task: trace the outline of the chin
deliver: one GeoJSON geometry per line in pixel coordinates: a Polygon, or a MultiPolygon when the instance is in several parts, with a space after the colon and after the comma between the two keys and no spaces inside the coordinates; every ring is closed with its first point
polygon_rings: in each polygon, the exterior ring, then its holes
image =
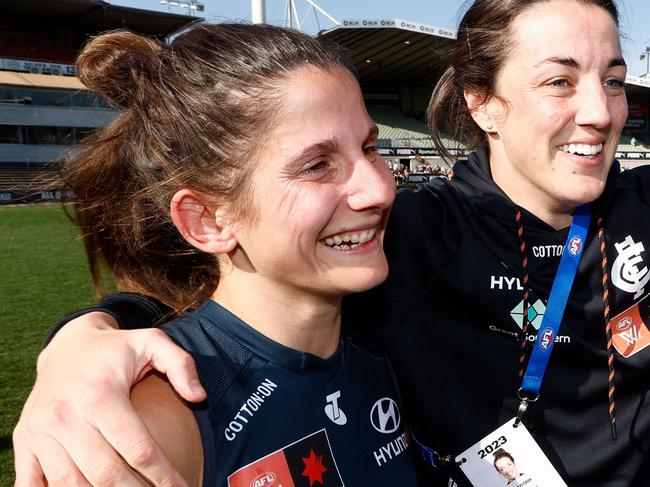
{"type": "Polygon", "coordinates": [[[582,175],[572,179],[569,186],[566,189],[565,195],[567,196],[567,200],[571,201],[575,207],[586,203],[590,203],[598,199],[602,194],[605,188],[606,183],[607,173],[603,175],[592,176],[582,175]]]}
{"type": "Polygon", "coordinates": [[[371,269],[362,269],[353,275],[349,276],[346,282],[346,294],[360,293],[369,290],[378,286],[386,280],[388,273],[388,267],[386,264],[383,269],[379,269],[375,268],[371,269]]]}

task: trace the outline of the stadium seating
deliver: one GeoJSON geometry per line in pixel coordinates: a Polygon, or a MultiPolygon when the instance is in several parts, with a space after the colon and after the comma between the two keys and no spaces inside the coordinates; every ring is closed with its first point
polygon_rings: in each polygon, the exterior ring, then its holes
{"type": "Polygon", "coordinates": [[[41,24],[9,22],[5,20],[0,20],[0,57],[49,62],[55,62],[69,64],[73,64],[77,54],[77,50],[73,48],[66,42],[60,39],[60,31],[41,24]]]}
{"type": "MultiPolygon", "coordinates": [[[[409,117],[405,115],[396,107],[375,106],[370,105],[368,109],[370,115],[378,126],[380,143],[381,147],[408,147],[429,148],[433,147],[433,143],[424,123],[414,118],[409,117]]],[[[450,138],[442,138],[445,146],[454,149],[463,147],[450,138]]]]}
{"type": "Polygon", "coordinates": [[[22,193],[34,191],[39,191],[59,186],[57,179],[57,171],[53,169],[39,169],[39,170],[20,168],[4,168],[0,167],[0,191],[17,191],[22,193]]]}
{"type": "Polygon", "coordinates": [[[623,134],[621,137],[618,148],[618,151],[623,152],[646,152],[650,151],[650,146],[645,141],[640,138],[635,136],[636,141],[635,144],[632,144],[632,136],[623,134]]]}

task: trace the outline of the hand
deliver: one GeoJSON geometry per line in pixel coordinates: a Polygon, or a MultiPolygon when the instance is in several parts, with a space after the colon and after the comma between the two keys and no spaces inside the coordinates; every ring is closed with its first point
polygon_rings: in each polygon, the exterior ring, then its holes
{"type": "Polygon", "coordinates": [[[16,474],[16,487],[97,485],[102,486],[138,486],[142,485],[183,486],[187,485],[154,441],[130,403],[130,390],[149,370],[155,369],[166,375],[179,394],[188,401],[195,402],[205,399],[205,392],[201,386],[191,356],[176,345],[159,329],[125,331],[117,330],[117,323],[109,314],[95,312],[80,316],[64,326],[38,358],[36,383],[25,405],[13,434],[16,474]]]}

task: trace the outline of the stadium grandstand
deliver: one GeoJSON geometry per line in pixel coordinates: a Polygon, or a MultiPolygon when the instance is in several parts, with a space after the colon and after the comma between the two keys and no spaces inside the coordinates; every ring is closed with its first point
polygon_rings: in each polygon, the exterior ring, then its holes
{"type": "Polygon", "coordinates": [[[64,153],[80,141],[87,133],[110,122],[117,113],[103,98],[87,90],[74,76],[74,62],[81,47],[89,37],[107,30],[126,28],[145,34],[162,38],[197,19],[190,16],[115,6],[100,0],[3,0],[0,4],[0,203],[59,199],[55,176],[56,164],[64,153]]]}
{"type": "MultiPolygon", "coordinates": [[[[106,30],[124,28],[161,38],[198,19],[188,16],[112,5],[102,0],[4,0],[0,5],[0,203],[58,199],[59,195],[52,181],[57,161],[89,132],[108,123],[117,113],[99,96],[88,91],[74,76],[74,59],[88,37],[106,30]]],[[[349,50],[357,70],[365,101],[372,116],[379,126],[380,150],[400,182],[416,184],[447,173],[448,169],[433,146],[425,126],[425,112],[434,84],[446,68],[441,53],[451,45],[456,35],[455,30],[396,19],[351,19],[341,21],[334,27],[320,32],[318,36],[343,45],[349,50]]],[[[650,133],[648,115],[650,100],[650,78],[628,76],[626,89],[630,113],[617,155],[624,167],[650,162],[650,133]]],[[[468,151],[453,140],[448,140],[447,146],[452,154],[462,158],[468,151]]]]}

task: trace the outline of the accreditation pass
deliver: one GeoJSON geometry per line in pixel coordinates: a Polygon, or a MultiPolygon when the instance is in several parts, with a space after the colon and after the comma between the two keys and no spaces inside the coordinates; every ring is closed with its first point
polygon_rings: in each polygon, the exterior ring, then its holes
{"type": "Polygon", "coordinates": [[[514,427],[515,418],[512,419],[460,454],[456,459],[461,464],[460,468],[475,487],[514,487],[518,486],[533,487],[567,487],[565,483],[522,423],[514,427]]]}

